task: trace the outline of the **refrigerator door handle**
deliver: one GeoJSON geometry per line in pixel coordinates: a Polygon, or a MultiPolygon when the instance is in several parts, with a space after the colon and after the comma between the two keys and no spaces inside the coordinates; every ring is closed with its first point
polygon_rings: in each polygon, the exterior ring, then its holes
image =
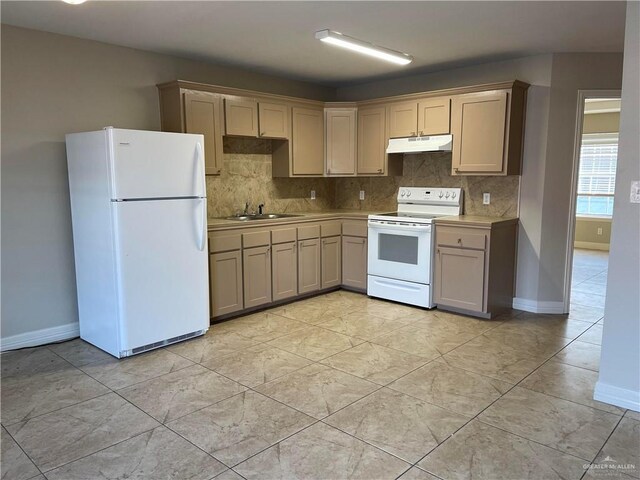
{"type": "Polygon", "coordinates": [[[197,141],[196,145],[197,155],[196,162],[197,160],[197,171],[198,173],[197,182],[200,186],[201,190],[201,193],[195,196],[206,197],[206,183],[204,171],[204,160],[203,149],[201,143],[197,141]]]}
{"type": "Polygon", "coordinates": [[[201,235],[199,247],[199,251],[203,251],[206,245],[207,235],[207,226],[206,203],[206,198],[201,198],[201,221],[202,225],[201,230],[201,235]]]}

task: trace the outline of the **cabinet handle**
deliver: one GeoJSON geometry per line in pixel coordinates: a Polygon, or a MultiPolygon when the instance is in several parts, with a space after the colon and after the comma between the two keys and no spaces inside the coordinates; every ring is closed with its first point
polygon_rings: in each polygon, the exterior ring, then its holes
{"type": "Polygon", "coordinates": [[[266,132],[260,132],[260,136],[265,136],[266,134],[266,132]]]}
{"type": "Polygon", "coordinates": [[[382,173],[383,170],[382,169],[378,169],[377,171],[378,173],[382,173]]]}
{"type": "Polygon", "coordinates": [[[412,131],[411,134],[411,136],[416,136],[416,132],[414,131],[412,131]]]}
{"type": "Polygon", "coordinates": [[[423,131],[418,132],[420,133],[420,136],[423,136],[423,134],[424,136],[423,131]]]}
{"type": "Polygon", "coordinates": [[[365,245],[366,241],[367,240],[363,239],[361,241],[362,245],[365,245]]]}
{"type": "Polygon", "coordinates": [[[293,247],[293,251],[296,252],[297,248],[297,245],[294,241],[293,247]]]}
{"type": "Polygon", "coordinates": [[[462,242],[461,238],[458,238],[458,244],[462,244],[462,242]]]}
{"type": "Polygon", "coordinates": [[[327,174],[330,174],[331,172],[331,170],[329,169],[327,169],[327,174]]]}

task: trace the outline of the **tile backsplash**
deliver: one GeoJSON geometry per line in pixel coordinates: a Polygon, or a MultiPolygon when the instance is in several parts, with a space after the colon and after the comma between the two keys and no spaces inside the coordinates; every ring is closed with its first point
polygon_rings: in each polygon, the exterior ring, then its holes
{"type": "Polygon", "coordinates": [[[473,215],[516,216],[518,212],[519,176],[498,177],[494,176],[451,176],[451,154],[439,152],[405,156],[403,160],[403,175],[394,177],[295,178],[272,178],[271,141],[261,139],[224,137],[223,169],[221,176],[207,176],[208,212],[210,217],[228,216],[241,211],[248,200],[251,210],[256,210],[259,203],[264,203],[266,212],[303,212],[333,209],[351,209],[393,211],[397,207],[396,197],[399,186],[461,187],[464,191],[464,213],[473,215]],[[486,192],[491,193],[491,205],[482,205],[482,195],[486,192]],[[359,201],[359,190],[365,190],[365,201],[359,201]],[[310,200],[310,190],[316,190],[316,200],[310,200]]]}
{"type": "Polygon", "coordinates": [[[519,176],[451,176],[451,153],[434,152],[419,154],[405,155],[403,160],[396,159],[391,161],[403,161],[403,175],[394,177],[360,177],[336,179],[336,197],[335,201],[337,208],[389,211],[394,211],[397,205],[396,197],[399,186],[458,187],[464,189],[464,198],[463,213],[471,215],[514,216],[518,215],[519,176]],[[491,193],[491,205],[482,205],[483,193],[491,193]],[[359,201],[359,190],[365,190],[365,201],[359,201]]]}

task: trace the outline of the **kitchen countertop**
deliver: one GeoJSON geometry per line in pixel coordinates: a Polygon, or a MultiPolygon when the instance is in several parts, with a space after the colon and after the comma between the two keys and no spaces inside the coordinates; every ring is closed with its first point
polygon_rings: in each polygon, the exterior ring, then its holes
{"type": "MultiPolygon", "coordinates": [[[[337,209],[335,210],[326,210],[315,212],[285,212],[289,214],[301,215],[294,217],[289,217],[277,219],[253,221],[246,221],[228,220],[221,218],[208,218],[208,231],[220,230],[224,230],[236,228],[253,228],[268,225],[289,224],[294,223],[335,219],[353,219],[366,220],[369,214],[382,213],[378,211],[337,209]]],[[[435,220],[435,224],[461,225],[480,226],[489,227],[500,224],[516,223],[519,220],[515,217],[499,217],[472,215],[460,215],[456,216],[439,217],[435,220]]]]}
{"type": "Polygon", "coordinates": [[[436,218],[435,221],[436,225],[440,224],[447,225],[465,225],[489,227],[500,224],[504,224],[517,223],[518,219],[517,217],[496,217],[490,216],[468,215],[460,215],[458,216],[449,216],[436,218]]]}

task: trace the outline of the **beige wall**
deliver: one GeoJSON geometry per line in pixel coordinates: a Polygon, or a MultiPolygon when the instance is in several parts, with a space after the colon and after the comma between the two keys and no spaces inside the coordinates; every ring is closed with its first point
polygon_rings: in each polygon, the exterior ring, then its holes
{"type": "MultiPolygon", "coordinates": [[[[156,130],[160,128],[159,105],[155,84],[177,79],[183,79],[327,100],[334,98],[333,89],[232,68],[217,66],[69,37],[2,25],[1,40],[2,80],[1,84],[2,156],[2,309],[1,338],[74,323],[77,319],[74,265],[64,135],[69,132],[99,129],[107,125],[129,128],[156,130]]],[[[290,198],[303,193],[311,184],[297,183],[289,189],[274,181],[264,184],[263,192],[271,192],[273,197],[290,198]]],[[[242,202],[250,196],[248,182],[245,190],[234,191],[242,202]]],[[[216,181],[209,181],[209,192],[217,193],[216,181]]],[[[244,182],[234,182],[238,187],[244,186],[244,182]]],[[[262,200],[271,204],[271,197],[262,200]]]]}
{"type": "Polygon", "coordinates": [[[640,303],[638,296],[640,285],[640,204],[630,202],[629,192],[632,181],[640,181],[640,114],[640,96],[638,86],[640,82],[640,2],[627,2],[623,83],[622,88],[619,151],[613,215],[613,221],[604,322],[599,378],[595,390],[595,399],[640,411],[640,303]]]}
{"type": "Polygon", "coordinates": [[[612,112],[610,113],[588,114],[584,115],[583,130],[583,134],[600,133],[613,133],[619,131],[620,112],[612,112]]]}
{"type": "Polygon", "coordinates": [[[403,163],[403,175],[394,177],[380,177],[340,178],[336,180],[336,204],[340,208],[395,211],[397,204],[396,197],[399,186],[428,186],[459,187],[464,190],[464,213],[478,215],[518,216],[518,200],[519,176],[501,177],[451,176],[451,153],[427,153],[415,155],[405,155],[403,163]],[[491,205],[482,205],[482,196],[485,192],[491,194],[491,205]],[[365,190],[365,201],[359,201],[359,190],[365,190]]]}
{"type": "Polygon", "coordinates": [[[590,218],[578,217],[576,220],[574,244],[575,248],[581,248],[603,250],[609,250],[609,246],[611,233],[611,219],[590,218]],[[597,233],[600,228],[601,234],[597,233]]]}

